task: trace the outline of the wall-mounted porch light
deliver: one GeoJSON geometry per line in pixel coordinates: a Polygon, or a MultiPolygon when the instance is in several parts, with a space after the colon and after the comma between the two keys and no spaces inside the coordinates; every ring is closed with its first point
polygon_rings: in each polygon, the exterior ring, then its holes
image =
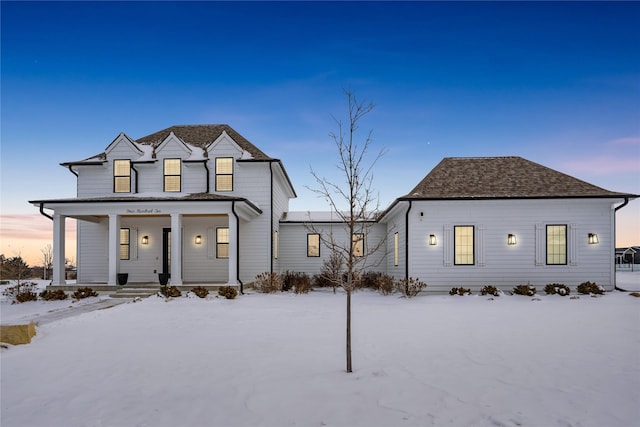
{"type": "Polygon", "coordinates": [[[195,238],[195,244],[200,244],[202,243],[202,239],[201,235],[197,235],[195,238]]]}
{"type": "Polygon", "coordinates": [[[596,233],[588,233],[588,243],[591,244],[597,244],[600,242],[596,233]]]}
{"type": "Polygon", "coordinates": [[[435,234],[431,234],[429,235],[429,239],[428,241],[429,245],[436,245],[437,243],[436,235],[435,234]]]}
{"type": "Polygon", "coordinates": [[[141,240],[141,244],[146,245],[149,243],[149,238],[146,234],[145,236],[143,236],[141,240]]]}
{"type": "Polygon", "coordinates": [[[507,241],[508,245],[516,245],[517,243],[516,235],[514,234],[508,234],[508,236],[507,241]]]}

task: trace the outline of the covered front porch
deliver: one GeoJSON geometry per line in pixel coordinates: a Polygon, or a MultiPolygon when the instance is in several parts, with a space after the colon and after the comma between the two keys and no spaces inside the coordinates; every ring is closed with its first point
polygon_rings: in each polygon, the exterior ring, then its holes
{"type": "Polygon", "coordinates": [[[223,285],[239,286],[240,227],[259,216],[261,212],[255,205],[243,199],[188,200],[148,200],[132,198],[114,201],[75,200],[42,202],[44,208],[52,209],[54,213],[50,217],[53,222],[54,258],[52,286],[62,288],[66,286],[64,257],[65,249],[65,218],[77,219],[77,264],[78,274],[76,284],[68,286],[75,288],[86,286],[99,290],[115,289],[125,284],[131,286],[159,286],[162,282],[188,291],[197,285],[213,289],[223,285]]]}

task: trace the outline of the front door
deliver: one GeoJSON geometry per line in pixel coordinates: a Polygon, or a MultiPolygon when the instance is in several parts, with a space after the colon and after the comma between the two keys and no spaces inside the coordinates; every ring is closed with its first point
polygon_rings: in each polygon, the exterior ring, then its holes
{"type": "Polygon", "coordinates": [[[171,271],[171,228],[163,228],[162,251],[162,273],[167,275],[167,277],[170,277],[171,271]]]}

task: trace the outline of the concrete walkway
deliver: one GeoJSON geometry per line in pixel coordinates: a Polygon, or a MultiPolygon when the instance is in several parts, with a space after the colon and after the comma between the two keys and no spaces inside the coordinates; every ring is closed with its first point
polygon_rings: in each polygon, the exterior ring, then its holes
{"type": "Polygon", "coordinates": [[[87,313],[93,311],[106,309],[132,301],[129,299],[115,299],[109,298],[92,303],[64,308],[54,311],[41,314],[34,314],[25,316],[24,318],[13,321],[10,323],[19,324],[33,322],[39,326],[63,319],[70,317],[76,316],[83,313],[87,313]]]}

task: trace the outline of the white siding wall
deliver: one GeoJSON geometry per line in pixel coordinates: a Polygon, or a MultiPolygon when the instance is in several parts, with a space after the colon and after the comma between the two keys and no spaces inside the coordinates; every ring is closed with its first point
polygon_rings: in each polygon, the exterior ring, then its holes
{"type": "Polygon", "coordinates": [[[414,201],[410,216],[409,234],[410,238],[410,263],[409,276],[419,278],[428,283],[428,291],[447,291],[452,287],[462,286],[477,289],[491,283],[509,291],[514,285],[531,283],[540,290],[548,283],[561,283],[574,287],[585,281],[594,281],[612,290],[612,259],[613,249],[611,200],[595,199],[574,200],[460,201],[414,201]],[[569,252],[567,265],[546,265],[545,249],[538,246],[542,253],[542,265],[536,265],[536,245],[545,245],[546,224],[567,224],[569,252]],[[468,266],[453,265],[453,229],[455,225],[475,225],[475,265],[468,266]],[[586,236],[591,232],[597,233],[600,241],[599,245],[588,245],[586,236]],[[506,245],[509,232],[517,236],[517,245],[506,245]],[[427,244],[429,234],[436,234],[438,243],[435,247],[427,244]],[[542,231],[538,238],[541,242],[536,243],[536,224],[542,231]]]}
{"type": "Polygon", "coordinates": [[[271,204],[269,163],[265,162],[250,163],[244,162],[235,162],[234,191],[257,205],[262,211],[261,215],[249,222],[240,220],[240,280],[244,283],[252,282],[257,274],[271,270],[271,241],[272,235],[270,202],[271,204]]]}
{"type": "MultiPolygon", "coordinates": [[[[307,257],[307,234],[313,233],[302,223],[290,223],[282,222],[280,226],[280,272],[288,271],[303,272],[312,275],[320,272],[324,261],[330,257],[330,249],[322,244],[320,248],[320,257],[307,257]]],[[[338,223],[324,223],[322,224],[315,224],[315,228],[323,235],[333,234],[335,241],[343,245],[350,241],[347,231],[343,225],[338,223]]],[[[374,247],[386,237],[386,224],[372,224],[365,236],[365,251],[374,247]]],[[[378,251],[368,257],[366,270],[386,273],[387,268],[385,256],[386,244],[378,251]]]]}
{"type": "Polygon", "coordinates": [[[228,278],[228,259],[220,258],[216,258],[216,243],[215,239],[216,235],[215,231],[217,227],[228,227],[228,218],[225,216],[207,216],[203,217],[183,217],[183,282],[189,282],[226,283],[228,278]],[[198,234],[202,237],[202,244],[195,244],[195,238],[198,234]]]}
{"type": "Polygon", "coordinates": [[[108,279],[108,218],[103,218],[100,223],[95,223],[77,220],[77,283],[85,284],[96,283],[106,283],[108,279]]]}
{"type": "Polygon", "coordinates": [[[395,213],[386,219],[385,223],[387,227],[387,231],[388,235],[387,240],[387,274],[398,280],[405,278],[406,258],[406,229],[405,213],[409,206],[408,203],[400,203],[397,207],[395,213]],[[394,234],[398,232],[398,264],[394,266],[394,234]]]}

